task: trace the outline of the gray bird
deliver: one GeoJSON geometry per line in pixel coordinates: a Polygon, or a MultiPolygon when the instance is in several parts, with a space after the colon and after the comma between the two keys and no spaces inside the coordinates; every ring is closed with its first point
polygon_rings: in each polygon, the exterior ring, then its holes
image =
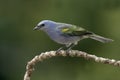
{"type": "MultiPolygon", "coordinates": [[[[99,41],[103,43],[105,43],[113,41],[112,39],[107,38],[100,36],[96,34],[81,27],[79,27],[75,25],[63,23],[53,21],[49,20],[44,20],[38,23],[38,25],[33,29],[36,30],[42,30],[47,33],[50,38],[56,42],[60,44],[66,45],[66,48],[69,48],[66,50],[70,50],[74,45],[77,45],[78,41],[88,38],[89,38],[99,41]]],[[[62,49],[63,47],[59,49],[58,50],[58,51],[62,49]]]]}

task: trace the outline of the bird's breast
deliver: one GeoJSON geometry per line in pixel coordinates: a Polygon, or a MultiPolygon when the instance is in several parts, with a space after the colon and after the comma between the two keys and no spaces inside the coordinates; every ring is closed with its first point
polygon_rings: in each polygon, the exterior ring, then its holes
{"type": "Polygon", "coordinates": [[[80,37],[75,36],[77,37],[73,36],[75,37],[70,37],[72,36],[62,34],[60,31],[53,30],[50,30],[46,31],[46,32],[51,39],[58,43],[62,44],[66,44],[78,42],[80,39],[80,37]]]}

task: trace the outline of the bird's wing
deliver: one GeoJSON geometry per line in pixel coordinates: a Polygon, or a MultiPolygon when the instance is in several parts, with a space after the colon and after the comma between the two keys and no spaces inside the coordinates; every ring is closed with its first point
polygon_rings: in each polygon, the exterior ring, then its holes
{"type": "Polygon", "coordinates": [[[67,25],[61,25],[59,28],[63,34],[66,34],[72,36],[77,36],[90,35],[93,33],[86,30],[85,29],[74,25],[68,25],[70,24],[67,25]]]}

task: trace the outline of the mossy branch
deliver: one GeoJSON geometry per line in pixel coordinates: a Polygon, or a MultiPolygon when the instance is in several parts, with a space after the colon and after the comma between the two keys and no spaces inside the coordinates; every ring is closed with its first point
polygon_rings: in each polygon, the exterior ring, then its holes
{"type": "Polygon", "coordinates": [[[56,54],[56,51],[51,51],[43,53],[41,53],[41,54],[36,56],[30,61],[28,63],[26,67],[26,72],[24,76],[24,80],[30,80],[32,72],[34,71],[34,67],[36,63],[41,62],[46,59],[56,56],[65,56],[78,57],[82,57],[88,60],[94,60],[96,62],[107,64],[113,65],[116,66],[120,66],[120,61],[118,61],[114,59],[105,58],[101,57],[98,57],[94,55],[88,54],[88,53],[76,50],[72,50],[67,53],[65,52],[67,51],[62,50],[58,53],[60,54],[56,54]]]}

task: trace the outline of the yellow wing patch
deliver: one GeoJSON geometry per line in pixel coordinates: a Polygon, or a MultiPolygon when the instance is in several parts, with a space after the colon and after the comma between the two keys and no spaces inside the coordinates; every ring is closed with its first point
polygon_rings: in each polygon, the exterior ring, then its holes
{"type": "Polygon", "coordinates": [[[66,32],[69,31],[69,28],[66,28],[62,29],[62,32],[66,32]]]}

